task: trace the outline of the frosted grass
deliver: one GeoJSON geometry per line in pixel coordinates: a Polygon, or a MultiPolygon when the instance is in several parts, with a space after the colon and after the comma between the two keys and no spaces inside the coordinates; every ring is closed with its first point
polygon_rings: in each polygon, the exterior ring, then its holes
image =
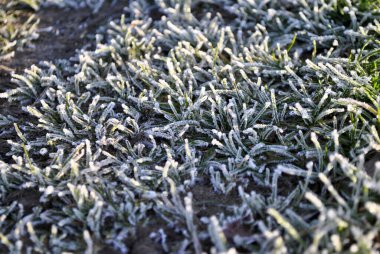
{"type": "Polygon", "coordinates": [[[133,244],[129,243],[141,228],[151,228],[150,239],[165,253],[377,253],[379,249],[379,167],[367,168],[380,149],[379,127],[378,45],[379,27],[377,2],[307,0],[301,1],[195,1],[158,1],[154,3],[164,16],[157,20],[149,18],[151,2],[131,0],[126,15],[109,23],[106,34],[96,35],[96,50],[90,51],[82,50],[75,59],[32,66],[22,75],[13,75],[13,81],[17,88],[1,93],[0,97],[19,104],[31,117],[26,119],[10,115],[0,116],[1,136],[8,139],[9,147],[0,156],[1,204],[0,208],[1,248],[11,253],[35,252],[46,253],[76,252],[99,253],[107,245],[122,253],[132,252],[133,244]],[[32,209],[20,198],[9,198],[17,191],[38,193],[32,209]]]}

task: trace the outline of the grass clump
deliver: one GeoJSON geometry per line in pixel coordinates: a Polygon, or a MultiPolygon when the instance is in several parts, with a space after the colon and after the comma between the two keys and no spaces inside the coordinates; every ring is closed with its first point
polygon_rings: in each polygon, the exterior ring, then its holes
{"type": "Polygon", "coordinates": [[[18,1],[4,2],[0,1],[0,60],[4,61],[9,59],[13,57],[16,50],[21,49],[25,46],[30,45],[31,41],[39,37],[36,31],[38,20],[33,14],[33,13],[24,8],[25,6],[29,7],[33,10],[38,10],[38,3],[35,1],[18,1]]]}
{"type": "Polygon", "coordinates": [[[82,50],[76,59],[33,66],[22,75],[15,75],[13,80],[17,87],[0,94],[10,102],[17,101],[32,118],[24,121],[16,116],[2,116],[0,123],[5,129],[0,136],[9,137],[9,128],[14,128],[15,138],[8,139],[9,149],[0,157],[1,189],[1,241],[5,250],[16,253],[26,251],[59,253],[65,251],[95,253],[110,248],[122,253],[135,252],[141,247],[139,240],[146,239],[150,252],[186,253],[376,253],[379,249],[380,206],[379,123],[378,69],[377,64],[380,26],[377,8],[363,8],[364,1],[226,1],[223,6],[217,1],[159,1],[132,1],[121,18],[110,23],[105,34],[96,36],[96,49],[91,51],[82,50]],[[21,198],[10,199],[13,193],[26,191],[37,194],[34,209],[21,198]],[[208,6],[207,13],[199,17],[200,6],[208,6]]]}

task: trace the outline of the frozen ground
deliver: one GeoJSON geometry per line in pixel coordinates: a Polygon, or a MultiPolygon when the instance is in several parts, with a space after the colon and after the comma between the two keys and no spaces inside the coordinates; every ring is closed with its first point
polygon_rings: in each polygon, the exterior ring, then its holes
{"type": "Polygon", "coordinates": [[[378,1],[320,0],[251,0],[201,1],[191,0],[89,1],[13,1],[5,3],[0,0],[3,11],[0,17],[0,82],[1,86],[0,147],[0,251],[6,253],[268,253],[379,253],[380,245],[380,136],[379,58],[380,16],[378,1]],[[12,21],[12,26],[20,31],[4,29],[12,21]]]}

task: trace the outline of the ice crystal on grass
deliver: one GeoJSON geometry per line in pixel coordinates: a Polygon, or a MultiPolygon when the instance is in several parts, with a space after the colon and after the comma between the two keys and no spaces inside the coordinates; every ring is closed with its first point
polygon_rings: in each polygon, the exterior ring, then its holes
{"type": "Polygon", "coordinates": [[[379,127],[378,62],[379,11],[375,1],[225,1],[158,1],[154,3],[147,1],[131,1],[125,15],[109,23],[106,33],[96,37],[96,50],[80,51],[76,59],[34,66],[13,77],[16,88],[0,94],[10,102],[17,102],[30,117],[26,119],[10,115],[0,115],[0,126],[10,129],[1,132],[1,137],[9,136],[5,153],[1,149],[0,177],[2,248],[14,253],[26,251],[59,253],[65,251],[93,253],[108,247],[123,253],[138,249],[136,235],[149,228],[150,248],[158,247],[168,253],[257,253],[327,253],[340,252],[375,253],[379,248],[379,203],[379,167],[368,170],[369,165],[380,149],[379,127]],[[153,8],[161,17],[153,18],[153,8]],[[208,186],[211,191],[201,191],[208,186]]]}

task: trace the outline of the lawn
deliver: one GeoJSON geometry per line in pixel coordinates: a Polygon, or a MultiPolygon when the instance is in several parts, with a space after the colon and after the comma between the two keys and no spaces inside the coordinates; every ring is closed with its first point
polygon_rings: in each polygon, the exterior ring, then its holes
{"type": "Polygon", "coordinates": [[[136,0],[0,0],[0,253],[197,253],[380,253],[380,92],[379,74],[380,54],[380,0],[136,0]]]}

